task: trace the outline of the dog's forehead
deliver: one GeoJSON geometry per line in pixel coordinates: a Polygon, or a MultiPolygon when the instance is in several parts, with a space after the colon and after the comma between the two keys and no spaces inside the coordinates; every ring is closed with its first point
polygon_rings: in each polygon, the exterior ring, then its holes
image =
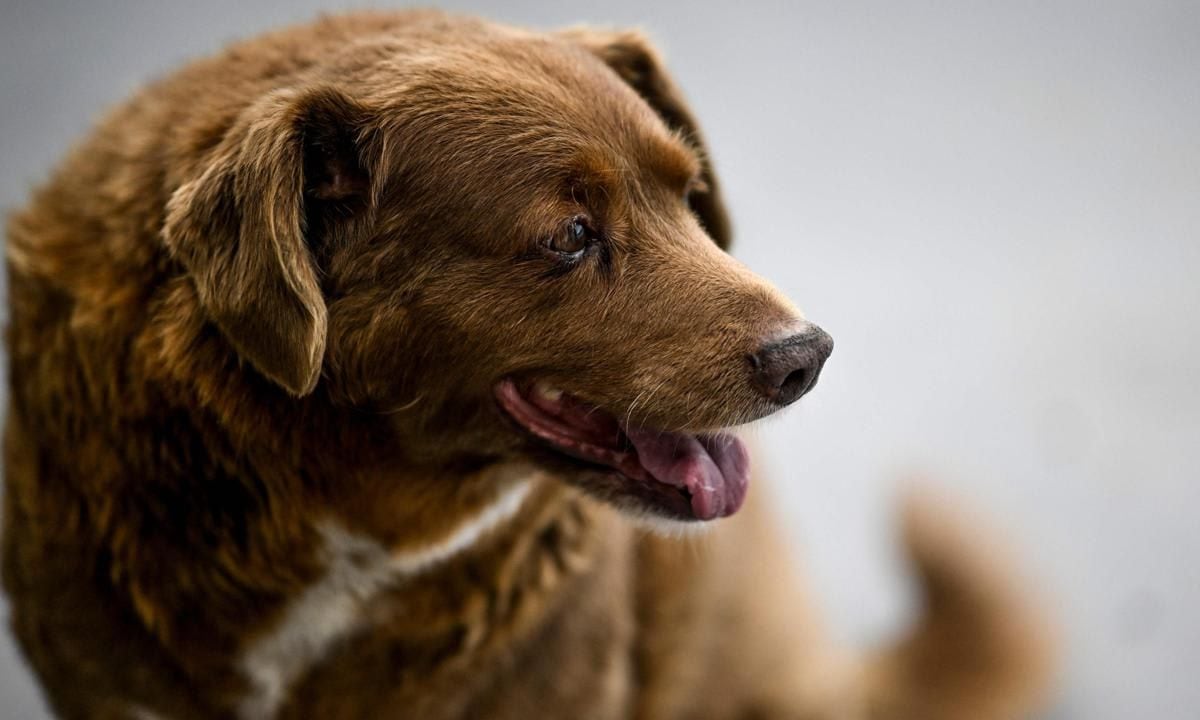
{"type": "Polygon", "coordinates": [[[678,145],[677,138],[637,92],[591,51],[566,39],[531,33],[484,34],[423,55],[410,65],[416,72],[401,85],[406,97],[400,98],[401,104],[417,103],[422,114],[455,124],[467,124],[494,143],[510,140],[513,144],[528,147],[554,141],[589,140],[603,144],[678,145]]]}
{"type": "Polygon", "coordinates": [[[386,162],[409,163],[431,186],[451,187],[461,196],[496,198],[498,186],[513,191],[500,194],[514,199],[535,191],[553,193],[574,176],[604,177],[610,189],[629,179],[653,177],[680,191],[699,173],[701,163],[696,153],[631,86],[587,48],[565,39],[529,33],[507,33],[499,36],[483,35],[454,43],[400,48],[373,81],[391,116],[384,124],[394,157],[386,162]]]}

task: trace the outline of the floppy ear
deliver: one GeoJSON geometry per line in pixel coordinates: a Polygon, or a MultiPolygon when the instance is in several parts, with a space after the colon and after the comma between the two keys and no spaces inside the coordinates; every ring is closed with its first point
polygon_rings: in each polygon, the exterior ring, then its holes
{"type": "Polygon", "coordinates": [[[608,65],[652,107],[669,127],[682,133],[701,153],[703,165],[702,176],[705,187],[691,193],[690,204],[706,230],[721,248],[728,249],[732,233],[729,218],[721,196],[709,153],[696,120],[679,89],[665,70],[662,59],[645,36],[636,31],[609,31],[584,28],[570,28],[560,34],[565,38],[583,45],[608,65]]]}
{"type": "Polygon", "coordinates": [[[201,305],[242,358],[293,395],[302,396],[312,392],[320,375],[326,341],[327,311],[306,229],[321,204],[342,201],[366,190],[365,174],[356,150],[356,121],[361,110],[334,89],[273,92],[242,113],[193,178],[176,191],[168,204],[164,232],[165,245],[193,279],[201,305]]]}

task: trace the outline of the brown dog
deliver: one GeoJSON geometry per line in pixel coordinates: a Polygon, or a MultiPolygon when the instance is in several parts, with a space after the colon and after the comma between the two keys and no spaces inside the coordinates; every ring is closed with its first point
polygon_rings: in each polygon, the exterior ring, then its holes
{"type": "Polygon", "coordinates": [[[10,225],[12,400],[6,431],[5,583],[13,601],[13,626],[57,713],[70,718],[1013,718],[1036,701],[1047,669],[1034,617],[961,529],[914,510],[909,537],[929,593],[929,614],[909,641],[863,662],[842,655],[826,640],[792,584],[785,554],[755,502],[696,542],[636,531],[629,520],[682,527],[734,514],[747,496],[746,447],[725,429],[772,413],[812,388],[832,342],[782,297],[726,254],[730,230],[693,116],[640,35],[579,30],[543,35],[432,12],[337,17],[244,42],[161,81],[112,113],[10,225]]]}

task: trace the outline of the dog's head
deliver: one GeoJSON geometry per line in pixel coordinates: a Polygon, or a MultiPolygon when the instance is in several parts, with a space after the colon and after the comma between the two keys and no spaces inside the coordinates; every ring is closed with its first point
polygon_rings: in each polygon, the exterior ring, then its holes
{"type": "Polygon", "coordinates": [[[246,362],[293,396],[319,395],[376,414],[413,465],[531,457],[627,509],[680,519],[709,519],[734,513],[745,495],[748,469],[745,449],[726,428],[767,415],[799,398],[814,385],[832,342],[772,287],[725,253],[731,234],[710,161],[694,119],[652,48],[637,34],[574,30],[548,37],[483,28],[446,46],[363,44],[287,90],[275,91],[244,112],[197,173],[172,199],[165,235],[168,245],[193,279],[201,305],[246,362]]]}

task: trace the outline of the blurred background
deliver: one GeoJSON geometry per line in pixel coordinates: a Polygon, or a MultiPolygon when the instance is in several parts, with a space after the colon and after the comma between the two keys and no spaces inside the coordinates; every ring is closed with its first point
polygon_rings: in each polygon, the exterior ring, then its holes
{"type": "MultiPolygon", "coordinates": [[[[902,479],[930,478],[980,509],[1009,535],[1066,631],[1064,680],[1046,719],[1195,718],[1200,710],[1200,216],[1200,3],[1194,2],[751,2],[442,2],[443,7],[544,28],[583,22],[645,28],[655,37],[703,123],[736,220],[736,255],[778,285],[836,338],[837,347],[817,391],[795,409],[758,428],[773,495],[795,543],[799,564],[840,637],[857,644],[877,643],[904,626],[914,609],[911,590],[893,534],[902,479]]],[[[145,81],[233,39],[340,7],[340,3],[290,0],[219,2],[3,0],[0,20],[0,207],[13,209],[100,112],[145,81]]],[[[0,641],[0,717],[22,720],[47,717],[39,694],[6,633],[0,641]]]]}

